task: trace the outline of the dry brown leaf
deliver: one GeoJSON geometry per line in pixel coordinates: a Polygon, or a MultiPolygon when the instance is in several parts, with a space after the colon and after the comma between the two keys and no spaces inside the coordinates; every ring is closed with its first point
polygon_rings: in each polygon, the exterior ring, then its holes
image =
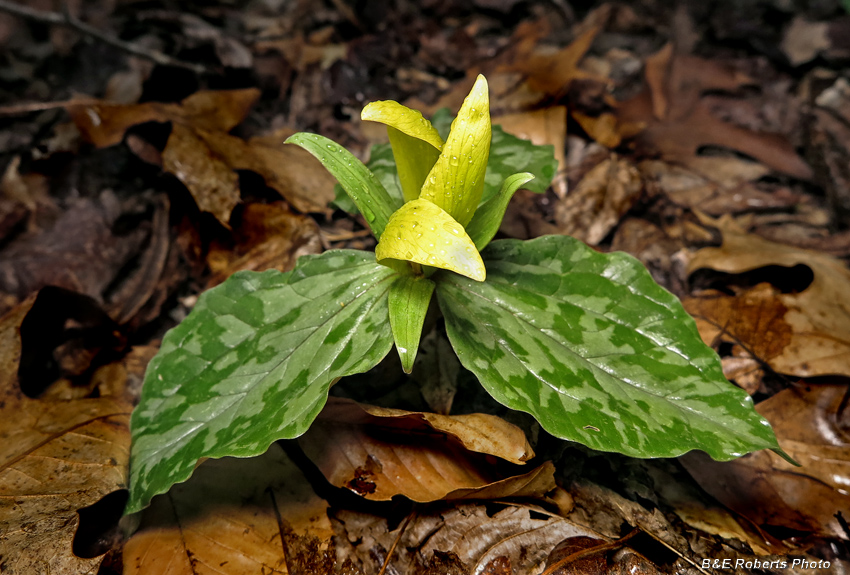
{"type": "Polygon", "coordinates": [[[784,390],[758,405],[756,409],[770,421],[783,449],[803,466],[796,468],[771,451],[761,451],[731,462],[719,463],[701,455],[690,454],[682,459],[685,466],[704,489],[730,508],[758,524],[815,533],[825,537],[849,538],[836,516],[839,512],[846,518],[850,513],[850,497],[847,493],[847,486],[850,481],[850,441],[845,410],[848,385],[803,385],[784,390]]]}
{"type": "Polygon", "coordinates": [[[513,496],[540,496],[554,488],[553,465],[547,463],[521,476],[507,477],[498,471],[487,456],[495,456],[517,464],[527,461],[533,454],[521,430],[497,417],[484,414],[450,416],[365,406],[349,400],[332,398],[307,433],[299,439],[300,445],[332,484],[349,489],[369,499],[386,500],[400,494],[419,502],[451,498],[493,498],[513,496]]]}
{"type": "MultiPolygon", "coordinates": [[[[245,141],[227,133],[241,122],[260,94],[256,89],[196,93],[179,103],[148,103],[124,106],[105,103],[70,108],[71,115],[84,137],[100,148],[120,143],[126,130],[134,125],[148,121],[171,122],[172,131],[162,155],[163,167],[186,185],[201,209],[211,213],[227,226],[231,212],[240,200],[238,176],[233,170],[251,170],[261,175],[269,186],[277,191],[298,210],[304,212],[321,212],[327,210],[327,203],[334,198],[333,187],[336,181],[307,152],[295,146],[285,146],[282,141],[293,132],[285,130],[245,141]]],[[[132,149],[143,150],[144,146],[134,143],[132,149]]],[[[155,157],[146,151],[145,157],[155,157]]]]}
{"type": "Polygon", "coordinates": [[[636,202],[643,189],[642,180],[638,171],[629,161],[614,156],[602,162],[588,172],[575,188],[564,199],[555,205],[554,216],[557,227],[561,233],[573,236],[591,245],[596,245],[604,239],[636,202]]]}
{"type": "Polygon", "coordinates": [[[665,160],[689,165],[703,146],[716,146],[739,151],[754,158],[775,170],[802,179],[811,179],[812,169],[798,156],[789,142],[780,135],[755,132],[723,121],[713,116],[701,98],[703,92],[710,90],[734,90],[752,82],[749,78],[715,62],[687,55],[674,54],[672,48],[666,47],[646,61],[646,74],[648,89],[631,99],[621,103],[617,109],[618,120],[624,124],[646,123],[646,128],[635,141],[646,155],[659,155],[665,160]]]}
{"type": "Polygon", "coordinates": [[[236,271],[245,270],[262,271],[268,269],[276,269],[280,271],[288,271],[293,268],[298,257],[305,254],[317,254],[322,251],[318,226],[312,218],[294,213],[282,202],[268,204],[247,204],[234,231],[234,247],[213,243],[206,258],[213,275],[208,282],[209,287],[219,284],[236,271]]]}
{"type": "Polygon", "coordinates": [[[130,438],[128,424],[132,406],[123,396],[123,389],[119,390],[120,395],[62,401],[33,400],[24,396],[17,381],[17,370],[22,348],[18,331],[34,300],[30,298],[0,319],[0,555],[5,573],[20,575],[35,573],[68,574],[95,573],[103,557],[82,558],[74,554],[72,544],[80,521],[79,510],[97,502],[110,493],[126,488],[128,457],[130,438]]]}
{"type": "Polygon", "coordinates": [[[688,265],[689,273],[701,268],[707,268],[729,273],[740,273],[772,265],[792,268],[798,265],[809,266],[815,279],[800,293],[770,293],[767,288],[758,288],[739,297],[701,303],[689,302],[690,309],[696,310],[698,315],[752,351],[776,372],[805,377],[834,374],[850,376],[850,303],[847,296],[850,291],[850,271],[842,261],[829,255],[775,243],[745,232],[729,216],[715,221],[704,216],[703,223],[719,228],[723,236],[723,245],[718,248],[705,248],[696,252],[688,265]]]}
{"type": "Polygon", "coordinates": [[[536,145],[552,145],[554,149],[554,156],[557,161],[558,170],[551,184],[555,192],[559,197],[563,197],[567,191],[565,163],[565,143],[567,128],[566,108],[562,106],[555,106],[549,108],[528,112],[501,115],[493,118],[492,123],[501,126],[508,133],[531,142],[536,145]]]}
{"type": "Polygon", "coordinates": [[[176,485],[166,494],[155,497],[143,516],[140,528],[125,545],[123,555],[125,574],[191,575],[202,573],[225,575],[242,575],[261,573],[333,573],[333,558],[326,554],[332,530],[327,514],[327,503],[314,494],[311,485],[278,445],[273,445],[264,455],[253,458],[228,458],[208,460],[198,468],[187,482],[176,485]]]}

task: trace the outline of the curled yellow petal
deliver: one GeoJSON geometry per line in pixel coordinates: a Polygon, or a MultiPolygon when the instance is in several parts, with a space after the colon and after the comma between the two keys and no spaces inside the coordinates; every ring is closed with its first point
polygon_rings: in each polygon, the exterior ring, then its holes
{"type": "Polygon", "coordinates": [[[419,197],[430,201],[439,206],[464,226],[471,220],[481,198],[491,139],[488,86],[485,77],[480,74],[452,124],[450,133],[434,166],[425,181],[419,197]]]}
{"type": "Polygon", "coordinates": [[[438,132],[427,119],[422,116],[421,112],[412,109],[392,100],[369,103],[361,112],[361,119],[365,121],[373,121],[385,124],[407,135],[428,143],[439,151],[443,148],[444,143],[438,132]]]}
{"type": "Polygon", "coordinates": [[[405,201],[410,201],[418,198],[426,178],[436,162],[443,145],[442,139],[437,131],[432,125],[419,111],[413,110],[394,101],[379,101],[368,104],[361,113],[361,120],[375,121],[386,124],[405,201]]]}
{"type": "Polygon", "coordinates": [[[409,261],[453,271],[477,281],[484,281],[486,274],[484,264],[474,244],[460,223],[439,207],[427,200],[420,199],[406,203],[391,216],[375,252],[378,261],[390,258],[409,261]]]}

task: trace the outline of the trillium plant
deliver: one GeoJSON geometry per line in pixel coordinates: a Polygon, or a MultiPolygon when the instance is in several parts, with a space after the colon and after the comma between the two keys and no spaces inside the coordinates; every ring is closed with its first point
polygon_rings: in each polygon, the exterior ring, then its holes
{"type": "Polygon", "coordinates": [[[552,435],[597,449],[639,457],[671,457],[699,449],[717,460],[728,460],[765,447],[781,453],[769,423],[755,411],[750,396],[724,379],[718,356],[700,340],[694,323],[674,296],[656,284],[641,263],[625,253],[600,254],[569,236],[547,236],[527,241],[493,240],[513,192],[532,183],[532,173],[517,173],[504,178],[500,188],[485,194],[488,158],[497,156],[496,134],[505,135],[491,126],[487,82],[480,75],[445,137],[419,113],[391,100],[367,104],[361,118],[387,124],[399,194],[389,192],[380,179],[352,154],[320,135],[299,133],[286,140],[311,152],[336,177],[379,241],[375,251],[335,250],[301,258],[293,271],[240,272],[202,295],[190,315],[166,335],[146,374],[140,403],[132,415],[131,493],[127,512],[139,511],[155,495],[188,478],[200,459],[259,455],[275,440],[303,435],[324,406],[330,386],[340,378],[372,369],[395,347],[406,373],[414,366],[426,312],[434,296],[458,359],[499,403],[530,414],[552,435]]]}

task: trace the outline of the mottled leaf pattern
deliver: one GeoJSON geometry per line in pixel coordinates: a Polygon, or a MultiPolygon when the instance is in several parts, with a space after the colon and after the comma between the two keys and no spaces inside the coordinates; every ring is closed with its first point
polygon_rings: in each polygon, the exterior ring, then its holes
{"type": "Polygon", "coordinates": [[[148,366],[140,403],[132,414],[131,492],[127,512],[135,512],[146,506],[152,496],[166,491],[173,484],[187,479],[200,458],[259,455],[276,439],[296,437],[306,431],[326,401],[328,389],[335,378],[369,370],[387,354],[393,344],[388,319],[388,291],[396,274],[389,268],[376,263],[374,254],[347,249],[302,257],[293,272],[240,272],[202,295],[189,317],[165,336],[159,353],[148,366]]]}
{"type": "Polygon", "coordinates": [[[479,75],[475,84],[463,103],[454,122],[438,159],[423,185],[420,198],[429,200],[444,210],[464,226],[470,221],[480,201],[483,192],[485,172],[489,155],[491,133],[488,86],[483,76],[479,75]]]}
{"type": "Polygon", "coordinates": [[[569,236],[549,236],[525,242],[506,240],[494,242],[483,252],[489,274],[486,283],[475,283],[459,275],[441,273],[436,276],[438,300],[445,317],[448,335],[463,365],[474,373],[495,399],[512,408],[532,414],[549,433],[604,451],[616,451],[636,457],[671,457],[699,448],[718,460],[728,460],[754,450],[779,447],[768,423],[754,411],[752,402],[745,392],[725,381],[717,355],[701,341],[694,324],[675,297],[655,283],[640,262],[623,253],[600,254],[569,236]]]}
{"type": "Polygon", "coordinates": [[[471,221],[467,226],[467,232],[477,248],[480,252],[489,243],[498,231],[510,200],[515,192],[522,186],[535,177],[529,173],[519,173],[506,178],[499,192],[478,208],[471,221]]]}
{"type": "Polygon", "coordinates": [[[424,321],[435,286],[434,282],[421,276],[400,276],[393,283],[390,289],[388,302],[389,306],[389,317],[394,339],[402,364],[403,370],[407,373],[411,373],[418,350],[424,321]]]}
{"type": "Polygon", "coordinates": [[[390,196],[375,176],[366,167],[363,163],[352,154],[332,141],[320,135],[301,132],[288,138],[285,142],[300,146],[317,158],[340,183],[364,217],[376,238],[380,238],[391,215],[402,203],[390,196]]]}
{"type": "Polygon", "coordinates": [[[419,199],[407,203],[393,214],[379,243],[374,254],[379,262],[389,258],[409,261],[452,271],[469,277],[477,281],[484,281],[486,273],[480,254],[462,226],[442,209],[427,200],[419,199]]]}

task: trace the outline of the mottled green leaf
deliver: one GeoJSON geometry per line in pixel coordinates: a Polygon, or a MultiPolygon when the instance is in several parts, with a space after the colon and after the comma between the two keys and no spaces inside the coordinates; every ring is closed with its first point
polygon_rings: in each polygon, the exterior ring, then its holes
{"type": "Polygon", "coordinates": [[[378,180],[366,167],[363,163],[352,154],[332,141],[320,135],[301,132],[289,137],[285,143],[298,145],[316,157],[339,182],[364,216],[375,237],[379,239],[392,213],[402,204],[391,197],[378,180]]]}
{"type": "Polygon", "coordinates": [[[468,234],[479,251],[483,250],[496,234],[500,226],[510,200],[515,192],[522,186],[535,177],[529,173],[519,173],[506,178],[499,192],[479,207],[466,229],[468,234]]]}
{"type": "Polygon", "coordinates": [[[486,273],[480,254],[462,226],[447,213],[438,206],[425,199],[419,199],[407,203],[393,214],[380,241],[376,247],[375,254],[378,261],[382,262],[387,259],[405,260],[420,264],[453,271],[479,281],[484,281],[486,273]]]}
{"type": "Polygon", "coordinates": [[[147,368],[140,404],[132,414],[131,491],[127,512],[135,512],[146,506],[152,496],[167,491],[172,484],[186,480],[201,458],[259,455],[276,439],[295,437],[305,432],[326,401],[328,389],[335,378],[369,370],[387,354],[393,343],[388,317],[388,292],[396,273],[376,263],[373,253],[340,250],[301,258],[293,271],[240,272],[202,295],[190,315],[164,337],[160,351],[147,368]]]}
{"type": "Polygon", "coordinates": [[[488,271],[487,282],[477,283],[455,274],[436,274],[438,301],[445,317],[448,335],[463,365],[474,373],[495,399],[511,408],[530,413],[552,434],[602,451],[615,451],[638,457],[673,457],[694,449],[703,450],[717,460],[728,460],[754,450],[779,447],[768,422],[755,412],[750,396],[724,379],[718,356],[701,341],[694,323],[674,296],[656,284],[640,262],[624,253],[600,254],[569,236],[548,236],[525,242],[506,240],[491,243],[483,254],[488,271]]]}
{"type": "Polygon", "coordinates": [[[534,175],[534,179],[527,183],[524,187],[535,193],[543,193],[550,185],[558,169],[558,163],[554,156],[554,147],[550,145],[539,146],[506,132],[499,126],[494,126],[492,138],[490,158],[485,176],[485,192],[481,199],[485,201],[497,193],[503,180],[509,175],[519,172],[528,172],[534,175]]]}
{"type": "Polygon", "coordinates": [[[452,126],[438,159],[425,181],[419,197],[430,201],[440,207],[464,226],[470,221],[480,201],[484,185],[484,176],[489,155],[491,133],[488,86],[485,77],[479,75],[472,89],[464,101],[452,126]]]}
{"type": "MultiPolygon", "coordinates": [[[[369,159],[366,163],[366,167],[371,171],[394,201],[400,205],[404,202],[392,149],[391,144],[377,144],[371,147],[369,159]]],[[[336,196],[332,203],[333,206],[354,215],[359,213],[357,207],[342,187],[338,183],[335,187],[336,196]]]]}
{"type": "Polygon", "coordinates": [[[374,121],[386,124],[405,201],[410,201],[418,198],[423,184],[425,180],[438,158],[443,145],[443,140],[427,119],[423,118],[422,114],[394,101],[379,101],[368,104],[361,113],[361,119],[365,121],[374,121]]]}
{"type": "Polygon", "coordinates": [[[403,370],[407,373],[411,373],[418,350],[422,329],[429,305],[435,286],[434,282],[421,276],[399,276],[392,284],[389,294],[389,316],[396,347],[402,363],[403,370]]]}

